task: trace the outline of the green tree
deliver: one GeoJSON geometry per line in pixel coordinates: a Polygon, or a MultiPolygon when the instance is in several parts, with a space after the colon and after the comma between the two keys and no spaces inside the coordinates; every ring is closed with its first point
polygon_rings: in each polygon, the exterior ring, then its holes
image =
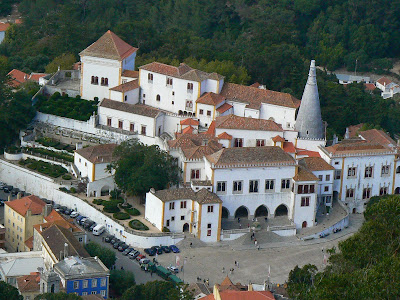
{"type": "Polygon", "coordinates": [[[145,284],[136,285],[126,290],[121,299],[124,300],[193,300],[193,294],[187,287],[187,285],[180,285],[176,287],[172,282],[164,281],[152,281],[145,284]]]}
{"type": "Polygon", "coordinates": [[[76,62],[76,59],[74,55],[70,53],[63,53],[63,54],[55,58],[47,65],[45,69],[46,73],[53,73],[57,71],[59,67],[63,70],[70,70],[72,69],[72,65],[76,62]]]}
{"type": "Polygon", "coordinates": [[[7,283],[3,281],[0,281],[0,300],[8,300],[12,299],[19,300],[23,300],[23,298],[19,293],[18,289],[7,283]]]}
{"type": "Polygon", "coordinates": [[[91,257],[97,256],[103,263],[107,268],[110,268],[115,264],[116,258],[115,252],[94,242],[89,242],[89,243],[85,245],[85,248],[90,255],[91,257]]]}
{"type": "Polygon", "coordinates": [[[34,299],[37,300],[79,300],[83,299],[82,297],[75,294],[67,294],[63,292],[58,292],[60,293],[49,293],[41,294],[35,297],[34,299]]]}
{"type": "Polygon", "coordinates": [[[119,188],[129,195],[136,195],[143,196],[152,188],[158,190],[167,188],[170,185],[178,184],[180,177],[180,170],[173,157],[166,152],[162,150],[156,145],[147,146],[137,141],[125,141],[115,149],[114,155],[119,159],[108,166],[109,171],[115,170],[114,179],[119,188]]]}
{"type": "Polygon", "coordinates": [[[315,272],[314,266],[310,269],[307,265],[300,270],[297,266],[289,275],[288,291],[293,299],[398,299],[400,287],[400,259],[399,255],[400,243],[400,195],[390,195],[373,199],[364,212],[365,220],[358,232],[348,239],[339,243],[339,252],[330,256],[328,265],[323,272],[315,272]]]}
{"type": "Polygon", "coordinates": [[[130,288],[135,285],[135,277],[133,273],[129,271],[125,270],[112,270],[110,273],[110,287],[113,291],[116,296],[120,296],[125,293],[124,292],[130,288]]]}

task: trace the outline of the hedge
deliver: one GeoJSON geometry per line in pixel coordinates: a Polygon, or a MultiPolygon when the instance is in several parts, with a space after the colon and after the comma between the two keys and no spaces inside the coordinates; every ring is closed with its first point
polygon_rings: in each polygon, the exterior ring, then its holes
{"type": "Polygon", "coordinates": [[[107,200],[99,199],[94,199],[93,202],[93,204],[99,205],[103,205],[103,201],[104,202],[107,200]]]}
{"type": "Polygon", "coordinates": [[[19,164],[24,165],[26,165],[28,169],[35,170],[42,174],[47,175],[54,178],[57,178],[69,172],[64,167],[46,162],[40,161],[33,159],[27,158],[29,159],[19,161],[19,164]]]}
{"type": "Polygon", "coordinates": [[[164,226],[162,232],[170,232],[170,229],[164,226]]]}
{"type": "Polygon", "coordinates": [[[139,216],[141,214],[139,210],[135,208],[125,208],[124,211],[133,216],[139,216]]]}
{"type": "Polygon", "coordinates": [[[51,150],[44,149],[40,148],[27,148],[28,150],[34,153],[38,153],[44,155],[60,159],[70,162],[74,162],[74,157],[71,155],[64,153],[58,152],[51,150]]]}
{"type": "Polygon", "coordinates": [[[101,204],[104,206],[103,211],[109,213],[116,213],[120,211],[116,202],[112,201],[105,201],[101,204]]]}
{"type": "Polygon", "coordinates": [[[122,220],[130,219],[130,215],[128,213],[122,212],[117,212],[113,214],[113,216],[115,219],[122,220]]]}
{"type": "Polygon", "coordinates": [[[130,220],[129,225],[130,227],[136,230],[145,231],[150,229],[144,224],[140,221],[136,219],[135,219],[131,221],[130,220]]]}
{"type": "Polygon", "coordinates": [[[74,146],[62,143],[55,139],[47,137],[41,137],[37,139],[36,140],[36,141],[46,147],[51,147],[60,150],[65,150],[73,154],[74,146]]]}
{"type": "Polygon", "coordinates": [[[62,179],[67,180],[71,180],[72,178],[73,177],[69,174],[66,174],[62,176],[62,179]]]}

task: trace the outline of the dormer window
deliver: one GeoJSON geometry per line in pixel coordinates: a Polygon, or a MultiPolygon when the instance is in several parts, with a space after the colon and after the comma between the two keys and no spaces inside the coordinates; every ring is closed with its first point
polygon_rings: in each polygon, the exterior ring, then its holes
{"type": "Polygon", "coordinates": [[[154,74],[150,73],[148,75],[148,82],[151,83],[153,82],[153,75],[154,74]]]}
{"type": "Polygon", "coordinates": [[[167,86],[172,86],[173,83],[173,79],[172,78],[168,78],[167,76],[166,83],[167,86]]]}

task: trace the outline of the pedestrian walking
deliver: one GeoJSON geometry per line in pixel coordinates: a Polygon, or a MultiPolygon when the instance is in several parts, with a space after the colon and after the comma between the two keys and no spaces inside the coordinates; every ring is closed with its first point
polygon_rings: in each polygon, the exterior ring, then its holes
{"type": "Polygon", "coordinates": [[[255,246],[257,246],[258,243],[256,239],[254,241],[255,246]]]}
{"type": "Polygon", "coordinates": [[[237,261],[234,262],[235,266],[237,266],[237,261]]]}
{"type": "Polygon", "coordinates": [[[222,267],[222,273],[225,273],[225,269],[226,268],[222,267]]]}
{"type": "Polygon", "coordinates": [[[184,266],[182,264],[181,268],[181,272],[183,272],[183,270],[184,266]]]}
{"type": "Polygon", "coordinates": [[[191,241],[190,244],[190,248],[192,248],[193,243],[191,241]]]}
{"type": "Polygon", "coordinates": [[[239,226],[240,230],[242,228],[242,224],[240,222],[239,226]]]}
{"type": "Polygon", "coordinates": [[[240,217],[238,217],[238,223],[240,223],[240,217]]]}
{"type": "Polygon", "coordinates": [[[206,282],[207,286],[209,286],[209,279],[207,279],[206,282]]]}
{"type": "Polygon", "coordinates": [[[239,262],[237,262],[237,268],[239,268],[239,262]]]}
{"type": "Polygon", "coordinates": [[[258,252],[260,250],[260,246],[258,244],[257,248],[258,252]]]}

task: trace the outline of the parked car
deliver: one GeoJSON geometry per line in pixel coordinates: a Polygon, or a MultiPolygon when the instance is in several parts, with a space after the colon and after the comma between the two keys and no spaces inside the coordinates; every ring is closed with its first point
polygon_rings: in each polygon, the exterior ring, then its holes
{"type": "Polygon", "coordinates": [[[4,200],[1,199],[0,202],[0,206],[4,206],[4,200]]]}
{"type": "Polygon", "coordinates": [[[66,206],[60,206],[59,210],[62,214],[63,213],[68,209],[66,206]]]}
{"type": "Polygon", "coordinates": [[[162,251],[166,253],[170,253],[171,251],[171,249],[167,246],[161,246],[162,251]]]}
{"type": "Polygon", "coordinates": [[[168,270],[175,274],[177,274],[179,272],[179,268],[176,266],[171,266],[167,267],[168,270]]]}
{"type": "Polygon", "coordinates": [[[122,255],[127,256],[130,252],[134,251],[134,248],[129,247],[125,249],[122,253],[122,255]]]}
{"type": "Polygon", "coordinates": [[[125,251],[125,249],[126,249],[130,246],[124,243],[122,244],[118,247],[118,251],[121,252],[125,251]]]}
{"type": "Polygon", "coordinates": [[[113,237],[110,243],[113,244],[118,241],[119,241],[119,239],[115,237],[113,237]]]}
{"type": "Polygon", "coordinates": [[[150,247],[155,250],[158,255],[163,254],[163,252],[160,246],[152,246],[154,247],[150,247]]]}
{"type": "Polygon", "coordinates": [[[11,190],[11,194],[15,196],[16,195],[20,192],[20,189],[19,188],[15,188],[11,190]]]}
{"type": "Polygon", "coordinates": [[[95,227],[97,226],[97,223],[96,222],[92,222],[94,223],[87,229],[92,232],[95,227]]]}
{"type": "Polygon", "coordinates": [[[146,258],[146,256],[142,254],[139,254],[136,258],[137,261],[139,261],[144,258],[146,258]]]}
{"type": "Polygon", "coordinates": [[[70,215],[72,213],[72,209],[66,209],[64,212],[65,215],[70,215]]]}
{"type": "Polygon", "coordinates": [[[86,218],[82,215],[79,215],[76,219],[76,221],[79,225],[80,223],[80,221],[84,218],[86,218]]]}
{"type": "Polygon", "coordinates": [[[169,247],[172,252],[175,253],[179,253],[180,252],[179,248],[175,245],[170,245],[169,247]]]}
{"type": "Polygon", "coordinates": [[[115,249],[119,249],[117,248],[122,244],[124,243],[121,241],[117,241],[119,242],[115,242],[113,245],[113,248],[115,249]]]}
{"type": "Polygon", "coordinates": [[[0,183],[0,190],[3,190],[6,185],[5,183],[1,182],[0,183]]]}
{"type": "Polygon", "coordinates": [[[139,263],[142,264],[147,264],[151,261],[147,258],[143,258],[141,259],[140,259],[139,263]]]}
{"type": "Polygon", "coordinates": [[[85,221],[89,219],[85,217],[84,217],[78,221],[81,226],[83,226],[85,221]]]}
{"type": "Polygon", "coordinates": [[[112,242],[110,241],[115,237],[111,235],[107,235],[109,236],[105,237],[104,242],[108,243],[112,242]]]}
{"type": "Polygon", "coordinates": [[[87,219],[84,223],[84,228],[90,231],[90,227],[94,224],[95,224],[95,222],[89,219],[87,219]]]}
{"type": "Polygon", "coordinates": [[[6,193],[10,193],[12,191],[14,187],[9,185],[6,185],[3,189],[4,192],[6,193]]]}
{"type": "Polygon", "coordinates": [[[156,250],[152,248],[147,248],[143,250],[145,251],[144,252],[150,256],[154,256],[156,254],[156,250]]]}
{"type": "Polygon", "coordinates": [[[79,213],[75,211],[72,211],[70,215],[70,217],[75,218],[77,218],[79,215],[79,213]]]}
{"type": "Polygon", "coordinates": [[[62,206],[59,204],[54,204],[53,207],[53,209],[58,209],[62,206]]]}
{"type": "Polygon", "coordinates": [[[135,259],[139,254],[140,256],[140,252],[138,250],[134,250],[132,251],[128,254],[128,255],[130,259],[135,259]]]}

